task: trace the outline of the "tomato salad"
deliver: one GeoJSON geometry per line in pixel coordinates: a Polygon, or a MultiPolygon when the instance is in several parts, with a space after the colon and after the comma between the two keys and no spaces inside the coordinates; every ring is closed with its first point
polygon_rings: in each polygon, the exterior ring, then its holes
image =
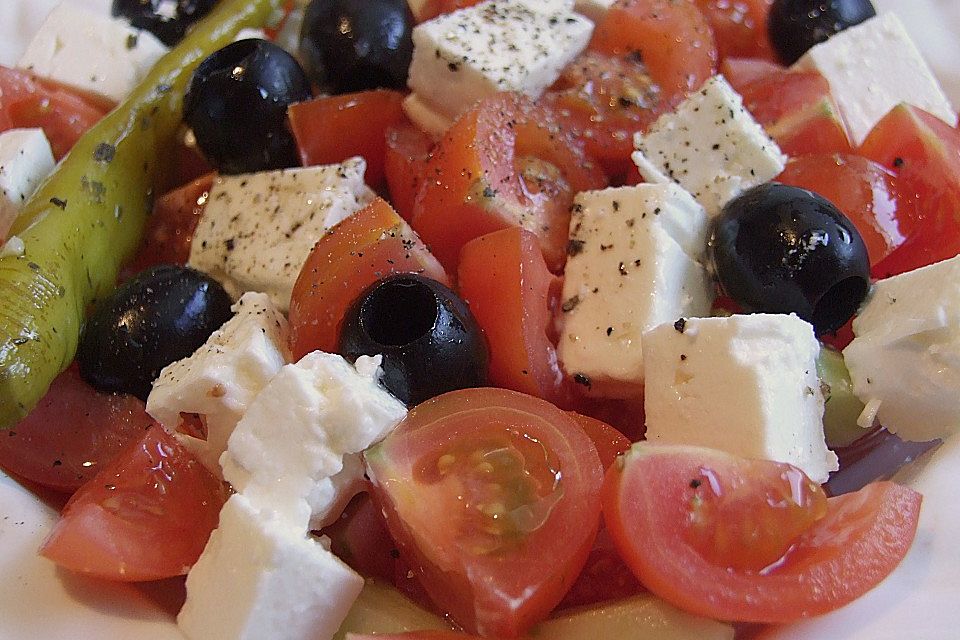
{"type": "MultiPolygon", "coordinates": [[[[315,238],[284,295],[257,298],[254,314],[276,319],[278,364],[316,361],[315,352],[337,353],[359,364],[343,376],[365,375],[364,355],[380,355],[378,406],[408,406],[400,423],[353,450],[336,451],[339,465],[363,449],[363,465],[329,517],[309,521],[338,557],[367,581],[362,593],[316,619],[351,638],[620,637],[617,625],[652,611],[679,637],[750,637],[763,624],[786,624],[839,609],[881,583],[908,553],[920,519],[922,495],[884,478],[930,444],[907,444],[883,429],[857,396],[840,352],[855,336],[850,316],[866,295],[866,284],[954,258],[960,251],[960,135],[955,124],[910,104],[895,105],[858,141],[838,108],[836,89],[817,69],[788,66],[815,43],[814,27],[782,14],[789,3],[758,0],[735,4],[710,0],[626,0],[576,4],[596,21],[586,42],[538,95],[495,91],[444,121],[441,131],[410,104],[407,83],[414,25],[481,4],[477,1],[371,2],[252,3],[228,30],[265,23],[273,4],[284,4],[285,22],[231,45],[216,24],[233,0],[193,27],[210,2],[179,2],[172,16],[116,0],[113,12],[175,45],[161,80],[184,104],[168,127],[163,112],[173,103],[141,90],[114,109],[109,100],[19,68],[0,67],[0,130],[42,128],[62,175],[85,165],[87,149],[112,190],[114,153],[137,164],[145,152],[176,160],[154,170],[152,213],[144,224],[115,215],[118,248],[144,234],[133,255],[57,257],[63,269],[87,269],[88,285],[67,283],[64,295],[77,307],[63,316],[68,363],[32,407],[29,390],[16,396],[25,416],[0,435],[0,463],[8,473],[71,497],[40,553],[67,570],[112,581],[152,581],[185,575],[217,539],[222,507],[253,494],[232,481],[223,448],[204,458],[218,436],[213,414],[184,407],[172,428],[147,409],[164,368],[218,344],[226,351],[230,300],[241,297],[219,273],[193,270],[211,194],[223,184],[298,166],[334,166],[341,180],[362,156],[367,186],[351,192],[355,207],[315,238]],[[831,395],[823,421],[827,444],[840,455],[840,472],[822,486],[796,466],[686,444],[645,443],[644,393],[610,393],[561,363],[557,319],[579,303],[562,295],[565,263],[583,250],[571,236],[571,212],[580,193],[640,184],[650,177],[631,160],[636,135],[654,128],[720,72],[742,98],[744,107],[789,159],[768,190],[783,191],[831,219],[858,248],[857,261],[865,284],[849,311],[824,330],[819,296],[808,316],[820,340],[819,385],[831,395]],[[116,144],[96,143],[127,110],[139,119],[144,103],[167,133],[135,146],[124,129],[116,144]],[[895,450],[896,459],[868,469],[866,480],[850,479],[858,458],[895,450]],[[367,46],[345,48],[343,38],[367,40],[367,46]],[[389,610],[388,622],[369,611],[389,610]]],[[[768,308],[723,280],[723,294],[712,307],[716,317],[747,312],[805,314],[803,283],[796,308],[768,308]]],[[[38,192],[61,211],[87,197],[52,191],[58,173],[38,192]]],[[[848,3],[864,14],[831,21],[837,33],[873,17],[867,1],[848,3]]],[[[20,218],[9,235],[30,240],[31,224],[20,218]]],[[[7,241],[2,260],[18,260],[25,251],[7,241]]],[[[30,200],[25,216],[50,224],[30,200]]],[[[755,261],[738,245],[735,263],[755,261]]],[[[140,195],[115,203],[117,213],[140,195]]]]}

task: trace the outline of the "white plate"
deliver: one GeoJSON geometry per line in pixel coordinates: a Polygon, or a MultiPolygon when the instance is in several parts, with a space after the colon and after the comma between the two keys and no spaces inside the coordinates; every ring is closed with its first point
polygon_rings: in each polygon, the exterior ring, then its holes
{"type": "MultiPolygon", "coordinates": [[[[179,596],[177,582],[143,586],[117,585],[80,578],[56,570],[50,562],[36,556],[36,549],[55,521],[56,511],[37,500],[28,490],[0,473],[0,639],[84,640],[120,637],[138,640],[183,640],[173,621],[179,596]]],[[[918,466],[906,480],[924,493],[925,499],[917,541],[903,564],[886,582],[859,601],[835,613],[803,624],[763,632],[763,640],[876,640],[914,638],[925,640],[946,640],[960,637],[960,546],[960,502],[955,498],[953,470],[960,469],[960,436],[943,447],[927,464],[918,466]]],[[[960,0],[873,0],[879,10],[897,10],[942,81],[955,106],[960,103],[960,0]]],[[[0,22],[0,64],[12,64],[23,46],[22,35],[32,33],[38,23],[36,13],[55,4],[55,0],[26,0],[31,11],[20,13],[11,0],[0,0],[3,6],[0,22]]],[[[86,4],[108,5],[110,0],[71,0],[86,4]]]]}

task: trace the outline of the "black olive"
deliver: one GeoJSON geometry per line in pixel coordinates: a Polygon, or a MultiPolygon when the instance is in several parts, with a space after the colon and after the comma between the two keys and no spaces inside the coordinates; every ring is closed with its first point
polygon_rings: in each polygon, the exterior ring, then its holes
{"type": "Polygon", "coordinates": [[[813,324],[818,335],[834,331],[840,327],[857,311],[869,288],[869,259],[865,245],[857,229],[833,204],[821,196],[805,189],[770,182],[749,190],[728,203],[712,224],[710,250],[714,268],[723,290],[746,310],[773,313],[794,313],[813,324]]]}
{"type": "Polygon", "coordinates": [[[210,55],[196,69],[184,99],[184,119],[193,130],[200,148],[211,162],[223,173],[232,174],[300,166],[296,144],[287,122],[286,112],[289,104],[311,98],[310,85],[303,70],[294,58],[280,47],[261,39],[248,39],[232,43],[210,55]]]}
{"type": "Polygon", "coordinates": [[[850,27],[859,24],[876,15],[875,9],[869,0],[774,0],[770,10],[768,22],[768,31],[771,43],[781,61],[786,65],[791,65],[813,46],[850,27]]]}
{"type": "Polygon", "coordinates": [[[218,0],[112,0],[112,16],[126,18],[133,27],[151,32],[161,41],[168,46],[174,46],[182,39],[188,28],[209,12],[216,4],[218,0]]]}
{"type": "Polygon", "coordinates": [[[205,342],[210,335],[231,317],[231,300],[220,284],[198,271],[177,265],[158,265],[142,272],[97,304],[81,335],[77,356],[81,377],[100,391],[130,393],[146,401],[153,382],[166,365],[190,355],[205,342]]]}
{"type": "Polygon", "coordinates": [[[447,391],[486,385],[487,379],[488,353],[485,338],[465,302],[443,284],[416,274],[395,274],[378,281],[363,293],[345,314],[339,345],[340,354],[352,361],[362,355],[382,354],[383,384],[391,393],[410,407],[447,391]]]}
{"type": "Polygon", "coordinates": [[[299,52],[310,78],[326,92],[337,94],[381,88],[405,89],[408,71],[413,53],[412,31],[414,20],[406,0],[312,0],[306,9],[300,37],[299,52]]]}

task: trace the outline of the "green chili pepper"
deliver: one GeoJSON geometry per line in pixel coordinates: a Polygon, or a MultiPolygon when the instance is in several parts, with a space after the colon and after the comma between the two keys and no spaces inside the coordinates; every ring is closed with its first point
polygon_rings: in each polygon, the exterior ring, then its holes
{"type": "Polygon", "coordinates": [[[23,240],[24,254],[0,256],[0,428],[10,428],[38,402],[55,376],[69,365],[74,357],[86,309],[114,288],[119,268],[138,247],[152,202],[152,188],[170,154],[181,119],[182,98],[194,68],[208,55],[231,41],[240,28],[262,26],[274,14],[282,0],[222,0],[213,13],[200,22],[175,49],[165,56],[122,104],[86,133],[32,199],[28,200],[10,232],[23,240]]]}

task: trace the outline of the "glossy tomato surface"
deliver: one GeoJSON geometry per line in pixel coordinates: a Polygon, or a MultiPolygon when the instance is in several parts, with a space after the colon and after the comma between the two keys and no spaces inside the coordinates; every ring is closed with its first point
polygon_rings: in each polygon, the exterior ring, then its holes
{"type": "Polygon", "coordinates": [[[390,196],[389,200],[401,217],[408,221],[412,219],[415,200],[423,178],[427,161],[434,146],[433,140],[411,124],[405,122],[388,128],[385,133],[385,145],[384,170],[390,196]]]}
{"type": "Polygon", "coordinates": [[[317,242],[304,264],[293,289],[289,316],[293,356],[295,360],[316,349],[336,353],[341,328],[346,312],[363,291],[380,279],[393,273],[418,273],[444,283],[448,281],[445,272],[408,226],[384,200],[376,199],[373,203],[336,225],[317,242]]]}
{"type": "Polygon", "coordinates": [[[537,236],[546,261],[551,270],[560,271],[565,260],[569,221],[569,208],[577,191],[605,187],[606,181],[602,172],[585,157],[578,142],[558,126],[548,111],[518,94],[503,93],[482,100],[461,116],[440,141],[426,164],[425,173],[429,178],[422,183],[415,203],[412,226],[446,269],[455,270],[462,246],[476,237],[509,227],[524,227],[537,236]]]}
{"type": "Polygon", "coordinates": [[[713,32],[720,60],[730,57],[752,57],[773,60],[775,56],[767,31],[768,16],[773,0],[695,0],[697,5],[709,23],[713,32]]]}
{"type": "Polygon", "coordinates": [[[516,637],[549,613],[561,600],[582,567],[597,530],[602,466],[593,442],[572,418],[543,400],[510,391],[490,388],[458,391],[434,398],[413,409],[392,434],[366,454],[368,472],[392,533],[432,600],[468,631],[495,637],[516,637]]]}
{"type": "Polygon", "coordinates": [[[133,396],[97,392],[81,379],[76,366],[71,366],[54,380],[45,396],[31,413],[13,428],[0,432],[0,465],[23,478],[60,491],[71,492],[82,486],[113,461],[125,446],[141,437],[145,429],[156,423],[145,411],[144,403],[133,396]]]}
{"type": "Polygon", "coordinates": [[[872,589],[897,566],[913,542],[922,498],[912,490],[887,482],[874,483],[855,493],[826,499],[819,487],[791,465],[742,459],[706,449],[639,444],[634,446],[608,474],[604,488],[604,513],[606,525],[625,560],[647,588],[680,608],[709,617],[739,621],[784,623],[834,610],[872,589]]]}
{"type": "Polygon", "coordinates": [[[228,496],[225,486],[183,448],[174,438],[159,427],[152,427],[140,439],[133,442],[111,463],[80,489],[67,504],[59,521],[41,548],[40,553],[65,569],[100,578],[123,581],[144,581],[184,575],[200,555],[212,530],[216,527],[220,509],[228,496]]]}

